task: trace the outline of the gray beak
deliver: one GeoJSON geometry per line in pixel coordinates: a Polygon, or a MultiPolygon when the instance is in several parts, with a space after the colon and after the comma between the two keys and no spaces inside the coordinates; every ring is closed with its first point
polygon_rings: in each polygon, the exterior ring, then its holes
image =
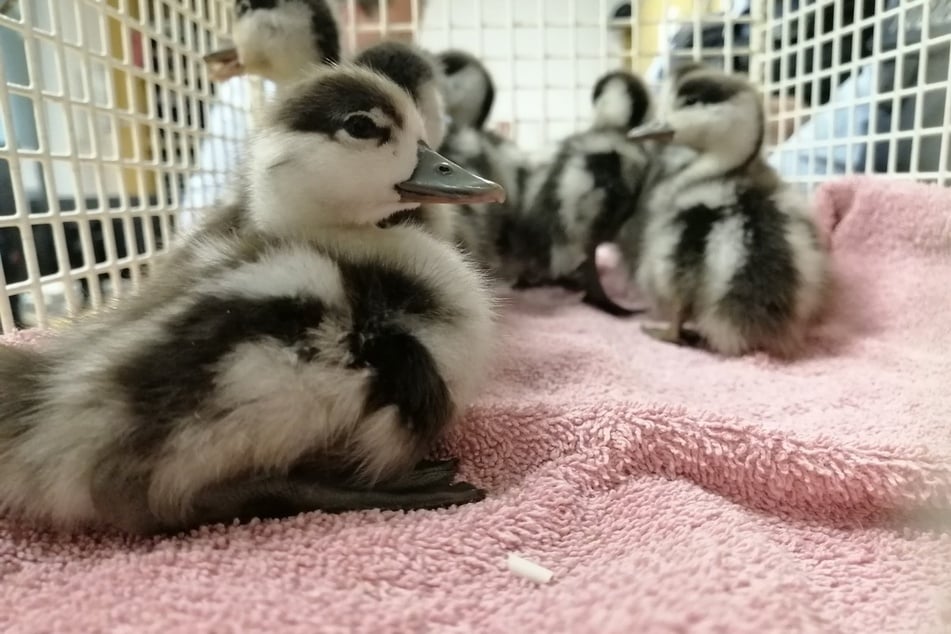
{"type": "Polygon", "coordinates": [[[240,62],[237,49],[234,47],[226,47],[207,54],[202,58],[208,67],[209,78],[213,81],[225,81],[230,78],[244,74],[244,69],[240,62]]]}
{"type": "Polygon", "coordinates": [[[218,49],[205,55],[203,59],[206,63],[217,62],[227,62],[237,57],[237,49],[233,46],[226,46],[226,47],[218,49]]]}
{"type": "Polygon", "coordinates": [[[416,168],[410,178],[396,186],[401,202],[436,203],[503,203],[506,198],[506,192],[499,184],[482,178],[456,164],[421,143],[418,148],[418,160],[416,168]]]}
{"type": "Polygon", "coordinates": [[[673,140],[676,131],[669,125],[662,121],[653,121],[630,130],[627,135],[628,139],[637,142],[652,140],[663,142],[669,142],[673,140]]]}

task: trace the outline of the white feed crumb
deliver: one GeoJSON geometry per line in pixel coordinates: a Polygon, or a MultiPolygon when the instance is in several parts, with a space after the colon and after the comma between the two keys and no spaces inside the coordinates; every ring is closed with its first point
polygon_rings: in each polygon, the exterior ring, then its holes
{"type": "Polygon", "coordinates": [[[553,572],[541,566],[518,555],[510,553],[507,561],[509,569],[512,573],[539,584],[547,584],[553,577],[553,572]]]}

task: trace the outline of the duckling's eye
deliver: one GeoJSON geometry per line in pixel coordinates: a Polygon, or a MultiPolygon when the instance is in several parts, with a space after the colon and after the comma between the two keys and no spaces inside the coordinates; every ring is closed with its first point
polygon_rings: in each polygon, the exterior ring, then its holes
{"type": "Polygon", "coordinates": [[[682,102],[684,106],[692,106],[700,103],[700,98],[696,95],[688,95],[683,98],[682,102]]]}
{"type": "Polygon", "coordinates": [[[346,119],[343,126],[344,130],[352,137],[356,139],[366,139],[377,138],[381,136],[382,130],[374,122],[370,117],[360,114],[354,114],[346,119]]]}

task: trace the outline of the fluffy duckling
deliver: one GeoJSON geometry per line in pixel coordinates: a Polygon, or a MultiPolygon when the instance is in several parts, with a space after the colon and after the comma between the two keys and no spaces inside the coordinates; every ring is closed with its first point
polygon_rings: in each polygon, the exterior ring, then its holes
{"type": "Polygon", "coordinates": [[[486,284],[451,246],[413,227],[378,228],[375,223],[392,213],[424,201],[498,200],[502,189],[448,162],[427,147],[422,119],[406,92],[366,68],[322,68],[271,106],[251,141],[240,205],[247,207],[239,231],[226,228],[190,234],[137,292],[108,311],[91,315],[35,350],[0,347],[0,510],[61,526],[108,525],[136,533],[180,531],[202,524],[321,510],[432,508],[481,500],[485,493],[467,483],[454,483],[455,463],[421,461],[430,446],[458,416],[485,377],[493,341],[494,315],[486,284]]]}
{"type": "Polygon", "coordinates": [[[446,77],[447,111],[456,126],[479,130],[483,129],[493,107],[495,96],[495,84],[487,68],[474,56],[457,48],[440,52],[437,57],[442,66],[446,77]]]}
{"type": "Polygon", "coordinates": [[[738,355],[757,348],[783,355],[794,353],[803,340],[806,325],[820,310],[827,283],[827,258],[808,204],[761,159],[764,130],[762,99],[746,78],[710,69],[692,67],[678,73],[669,92],[670,103],[663,119],[630,131],[633,141],[651,139],[690,150],[678,169],[668,171],[648,194],[642,214],[635,214],[620,232],[619,243],[638,289],[663,316],[667,325],[643,327],[648,334],[664,341],[682,343],[701,338],[712,350],[725,355],[738,355]]]}
{"type": "MultiPolygon", "coordinates": [[[[368,67],[386,76],[405,89],[413,98],[420,110],[430,132],[430,143],[440,148],[439,152],[451,158],[453,154],[449,141],[453,131],[439,124],[445,123],[445,76],[433,56],[418,48],[400,42],[388,41],[370,47],[354,58],[354,63],[368,67]]],[[[454,244],[471,257],[472,262],[489,274],[497,275],[501,268],[498,247],[501,220],[508,211],[508,201],[492,203],[474,203],[462,205],[439,205],[429,204],[391,216],[381,224],[385,226],[402,223],[415,223],[427,228],[431,233],[454,244]]],[[[490,164],[463,160],[462,166],[478,174],[494,174],[490,164]]]]}
{"type": "MultiPolygon", "coordinates": [[[[354,64],[368,68],[383,75],[410,94],[423,118],[425,134],[424,142],[430,147],[439,147],[446,135],[446,119],[443,105],[442,76],[434,59],[423,51],[412,46],[395,41],[385,41],[366,49],[352,60],[354,64]]],[[[453,241],[455,230],[453,222],[452,205],[412,204],[382,220],[378,224],[383,227],[399,224],[410,223],[422,226],[438,237],[453,241]]],[[[244,225],[245,207],[240,202],[241,192],[228,191],[211,222],[206,224],[203,231],[236,230],[244,225]]],[[[311,67],[301,67],[300,72],[304,73],[311,67]]]]}
{"type": "Polygon", "coordinates": [[[507,193],[508,205],[514,209],[521,205],[525,182],[529,174],[529,165],[527,157],[515,144],[485,126],[494,103],[495,87],[490,74],[484,64],[473,55],[456,49],[439,53],[436,57],[442,67],[444,78],[444,98],[450,121],[446,139],[439,150],[448,157],[485,177],[502,184],[507,193]]]}
{"type": "MultiPolygon", "coordinates": [[[[506,193],[506,203],[476,204],[447,209],[428,204],[390,216],[383,225],[410,223],[422,225],[436,235],[461,246],[484,271],[496,273],[501,269],[496,246],[500,216],[515,206],[526,162],[515,146],[494,133],[454,125],[449,129],[445,103],[463,97],[485,100],[484,96],[452,92],[454,83],[448,82],[438,59],[415,47],[395,41],[386,41],[363,50],[353,61],[382,73],[411,94],[423,114],[429,145],[465,168],[502,185],[506,193]]],[[[281,91],[313,65],[335,61],[340,49],[335,16],[322,0],[308,0],[309,34],[314,44],[287,49],[282,42],[291,37],[290,30],[304,31],[305,20],[299,15],[295,21],[287,18],[303,9],[290,0],[276,3],[256,0],[239,10],[234,32],[235,47],[206,56],[214,77],[222,80],[241,73],[258,75],[276,82],[281,91]],[[266,63],[233,65],[233,73],[224,67],[237,56],[263,59],[266,63]],[[333,56],[323,55],[324,49],[333,51],[333,56]]],[[[237,220],[226,216],[216,221],[227,225],[237,220]]],[[[470,56],[469,60],[488,76],[485,68],[470,56]]]]}
{"type": "Polygon", "coordinates": [[[585,300],[594,303],[596,294],[587,278],[594,270],[594,251],[598,245],[615,237],[621,225],[634,208],[632,201],[638,196],[650,158],[649,151],[626,138],[627,131],[643,122],[651,110],[650,93],[640,78],[626,71],[612,71],[597,79],[592,92],[594,118],[590,129],[567,137],[560,143],[553,160],[541,166],[532,177],[530,191],[521,224],[519,259],[524,266],[520,276],[522,285],[554,283],[587,290],[585,300]]]}
{"type": "Polygon", "coordinates": [[[450,120],[446,138],[440,150],[446,156],[476,173],[503,185],[507,195],[505,203],[492,205],[462,205],[457,210],[457,238],[496,281],[505,284],[515,282],[519,256],[510,239],[522,205],[530,168],[528,157],[511,141],[484,127],[494,103],[495,85],[484,63],[465,51],[454,49],[437,54],[444,76],[444,95],[450,120]]]}
{"type": "Polygon", "coordinates": [[[300,78],[314,64],[339,62],[341,55],[341,49],[338,23],[332,9],[325,0],[237,0],[235,7],[235,22],[232,35],[233,46],[223,48],[204,56],[212,79],[222,81],[243,74],[256,75],[272,81],[280,88],[300,78]]]}

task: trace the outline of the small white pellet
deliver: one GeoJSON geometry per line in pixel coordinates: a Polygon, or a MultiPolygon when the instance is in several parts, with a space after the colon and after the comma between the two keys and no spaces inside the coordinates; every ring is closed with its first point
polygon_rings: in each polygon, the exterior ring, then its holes
{"type": "Polygon", "coordinates": [[[552,571],[522,557],[513,553],[509,553],[507,562],[509,570],[513,573],[524,578],[539,584],[547,584],[553,577],[552,571]]]}

